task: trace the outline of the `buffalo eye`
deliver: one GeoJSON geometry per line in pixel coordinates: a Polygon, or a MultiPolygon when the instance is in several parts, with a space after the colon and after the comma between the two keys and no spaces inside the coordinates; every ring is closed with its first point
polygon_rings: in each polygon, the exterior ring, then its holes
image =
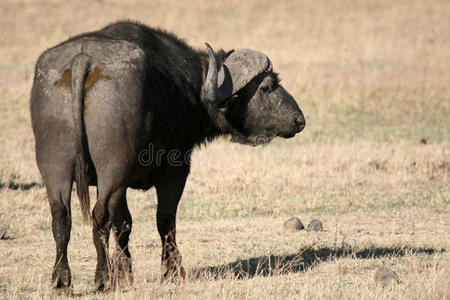
{"type": "Polygon", "coordinates": [[[260,90],[264,93],[268,93],[270,90],[270,86],[266,85],[262,85],[260,88],[260,90]]]}

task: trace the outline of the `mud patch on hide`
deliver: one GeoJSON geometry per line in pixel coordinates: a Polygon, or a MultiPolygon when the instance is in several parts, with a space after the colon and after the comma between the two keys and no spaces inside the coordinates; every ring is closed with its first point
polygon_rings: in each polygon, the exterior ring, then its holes
{"type": "Polygon", "coordinates": [[[84,109],[84,113],[87,113],[89,104],[90,100],[91,102],[91,97],[89,97],[88,93],[89,91],[95,84],[97,82],[100,80],[111,80],[111,77],[107,75],[103,75],[101,72],[103,71],[98,67],[94,67],[94,68],[88,75],[85,81],[84,88],[85,98],[84,109]]]}
{"type": "Polygon", "coordinates": [[[66,69],[63,73],[60,79],[56,80],[54,84],[55,86],[65,88],[70,90],[70,91],[72,90],[72,86],[71,82],[72,78],[72,74],[70,69],[66,69]]]}

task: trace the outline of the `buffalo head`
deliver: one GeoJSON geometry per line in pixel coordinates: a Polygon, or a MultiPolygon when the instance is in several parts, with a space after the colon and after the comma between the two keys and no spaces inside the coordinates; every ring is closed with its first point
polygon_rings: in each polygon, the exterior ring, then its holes
{"type": "Polygon", "coordinates": [[[293,97],[280,85],[277,73],[273,72],[272,65],[268,57],[262,53],[251,49],[240,49],[232,52],[225,60],[219,71],[218,69],[214,53],[210,46],[206,44],[209,57],[209,66],[202,92],[203,98],[210,111],[214,116],[214,123],[225,133],[230,133],[234,140],[242,143],[257,144],[267,143],[277,136],[289,138],[302,131],[305,126],[305,118],[293,97]]]}

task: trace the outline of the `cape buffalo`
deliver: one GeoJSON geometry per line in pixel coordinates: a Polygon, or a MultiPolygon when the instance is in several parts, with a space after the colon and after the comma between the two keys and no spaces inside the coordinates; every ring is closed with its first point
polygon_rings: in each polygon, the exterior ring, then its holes
{"type": "Polygon", "coordinates": [[[174,35],[162,30],[131,22],[117,22],[97,31],[78,35],[44,52],[37,61],[30,103],[33,130],[35,138],[36,160],[46,188],[52,216],[52,230],[56,245],[56,258],[52,277],[53,287],[65,291],[71,288],[71,276],[67,255],[67,249],[71,228],[71,207],[70,202],[72,185],[75,180],[83,217],[92,222],[94,243],[97,253],[95,284],[98,289],[104,289],[118,280],[132,280],[131,256],[127,245],[132,226],[132,218],[127,206],[126,195],[127,188],[146,190],[154,186],[157,192],[157,227],[162,243],[162,257],[161,264],[162,280],[172,276],[185,276],[175,238],[175,220],[177,208],[190,168],[189,154],[195,146],[208,142],[219,136],[228,135],[236,142],[255,145],[268,142],[277,136],[291,138],[305,127],[305,119],[295,100],[281,85],[268,57],[260,52],[248,49],[214,52],[207,43],[207,51],[195,50],[174,35]],[[109,258],[107,245],[111,228],[115,238],[118,251],[113,259],[109,258]],[[97,186],[97,200],[90,214],[89,185],[97,186]],[[169,154],[178,151],[176,161],[169,154]]]}

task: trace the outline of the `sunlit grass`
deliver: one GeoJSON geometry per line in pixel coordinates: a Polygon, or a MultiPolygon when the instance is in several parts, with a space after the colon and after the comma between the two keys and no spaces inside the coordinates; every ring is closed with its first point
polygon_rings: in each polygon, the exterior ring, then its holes
{"type": "MultiPolygon", "coordinates": [[[[155,222],[155,191],[128,191],[128,201],[134,224],[130,246],[134,261],[135,282],[131,290],[96,295],[92,290],[96,257],[89,225],[83,223],[75,191],[72,198],[73,227],[69,249],[75,296],[91,299],[218,298],[330,298],[449,299],[450,163],[450,33],[450,2],[446,1],[309,1],[232,1],[226,4],[201,1],[63,1],[7,0],[0,4],[0,224],[8,229],[7,239],[0,242],[0,298],[52,298],[50,276],[53,264],[55,247],[50,227],[51,221],[45,190],[35,163],[28,101],[35,61],[41,52],[75,34],[99,28],[118,19],[133,19],[177,33],[191,45],[201,48],[207,41],[215,48],[254,48],[268,54],[285,87],[297,100],[307,119],[306,129],[294,139],[274,141],[266,147],[251,148],[219,140],[194,152],[192,170],[178,211],[177,236],[184,264],[190,275],[184,283],[160,285],[159,278],[161,248],[155,222]],[[321,218],[325,231],[285,233],[282,228],[283,220],[296,215],[306,224],[313,218],[321,218]],[[384,265],[399,274],[401,283],[382,287],[373,282],[376,265],[384,265]]],[[[91,198],[95,200],[95,189],[91,187],[91,198]]]]}

